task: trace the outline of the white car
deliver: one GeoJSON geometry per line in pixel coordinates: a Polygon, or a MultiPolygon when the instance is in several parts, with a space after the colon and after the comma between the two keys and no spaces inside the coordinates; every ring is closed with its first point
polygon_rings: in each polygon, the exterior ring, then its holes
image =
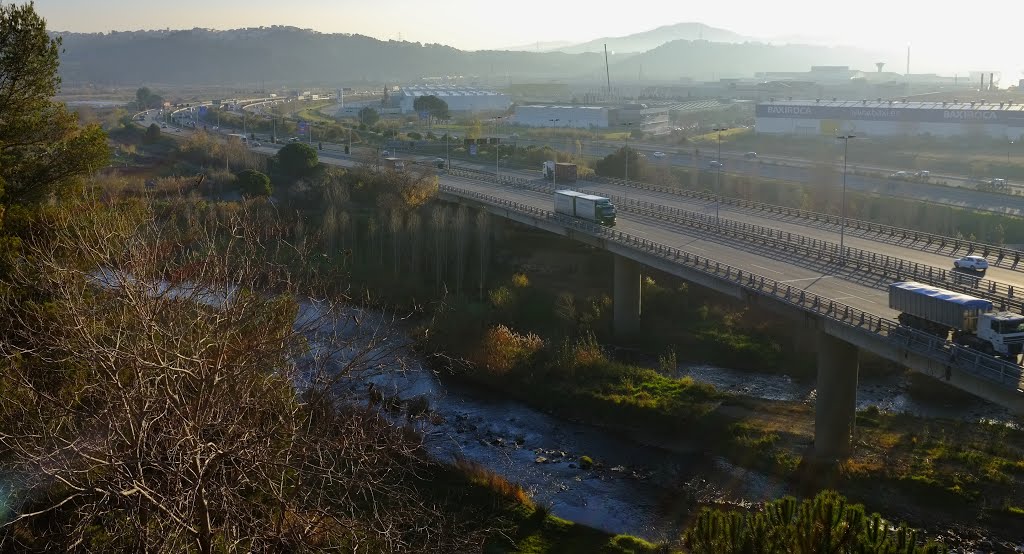
{"type": "Polygon", "coordinates": [[[708,167],[714,169],[723,168],[724,166],[722,162],[715,160],[713,160],[708,163],[708,167]]]}
{"type": "Polygon", "coordinates": [[[663,158],[667,155],[665,153],[660,151],[657,151],[652,153],[655,158],[663,158]]]}
{"type": "Polygon", "coordinates": [[[987,270],[989,266],[988,262],[983,256],[966,256],[954,261],[954,267],[958,269],[967,269],[979,271],[987,270]]]}

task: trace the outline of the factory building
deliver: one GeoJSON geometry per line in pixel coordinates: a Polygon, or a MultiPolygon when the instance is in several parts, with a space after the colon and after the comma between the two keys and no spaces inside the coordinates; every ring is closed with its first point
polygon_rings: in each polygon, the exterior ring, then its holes
{"type": "Polygon", "coordinates": [[[984,136],[1017,140],[1024,138],[1024,105],[1015,103],[874,101],[772,101],[757,104],[755,112],[755,132],[767,134],[832,135],[851,133],[864,136],[894,136],[929,135],[942,137],[963,136],[984,136]]]}
{"type": "Polygon", "coordinates": [[[393,98],[403,114],[415,113],[414,104],[416,98],[423,96],[436,96],[447,103],[450,112],[490,112],[507,110],[511,103],[510,97],[505,94],[491,90],[467,86],[436,84],[438,85],[418,85],[401,87],[393,98]]]}
{"type": "Polygon", "coordinates": [[[533,127],[559,127],[586,129],[601,129],[612,128],[633,129],[653,134],[665,132],[670,128],[669,106],[649,106],[645,104],[629,104],[614,106],[580,105],[526,105],[517,107],[511,122],[518,125],[533,127]]]}
{"type": "Polygon", "coordinates": [[[563,127],[587,129],[592,128],[603,129],[609,127],[609,108],[605,106],[556,105],[525,105],[516,107],[512,122],[514,124],[531,127],[563,127]]]}

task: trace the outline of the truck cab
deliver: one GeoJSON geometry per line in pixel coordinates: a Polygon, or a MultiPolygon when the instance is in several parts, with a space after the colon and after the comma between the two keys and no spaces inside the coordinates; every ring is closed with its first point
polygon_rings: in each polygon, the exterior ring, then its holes
{"type": "Polygon", "coordinates": [[[1003,356],[1015,357],[1024,351],[1024,315],[1009,312],[992,312],[979,315],[977,330],[977,337],[989,343],[996,354],[1003,356]]]}

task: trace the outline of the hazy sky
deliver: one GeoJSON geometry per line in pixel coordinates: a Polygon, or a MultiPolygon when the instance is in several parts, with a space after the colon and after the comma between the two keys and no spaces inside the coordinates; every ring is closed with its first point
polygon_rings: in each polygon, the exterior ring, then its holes
{"type": "MultiPolygon", "coordinates": [[[[834,2],[815,0],[747,0],[727,2],[685,2],[677,0],[635,0],[629,3],[615,2],[527,0],[500,2],[473,0],[303,0],[284,2],[277,0],[179,0],[159,3],[135,0],[36,0],[36,8],[46,17],[52,30],[93,31],[204,27],[222,29],[276,25],[289,25],[326,32],[359,33],[379,38],[442,43],[465,49],[495,48],[559,40],[580,42],[604,36],[620,36],[678,22],[697,21],[752,36],[769,37],[800,35],[852,45],[899,52],[912,43],[911,70],[952,72],[988,68],[1016,73],[1024,68],[1024,38],[1018,30],[1024,16],[1024,0],[990,0],[975,3],[914,0],[869,0],[834,2]]],[[[904,59],[888,60],[892,69],[903,72],[904,59]]]]}

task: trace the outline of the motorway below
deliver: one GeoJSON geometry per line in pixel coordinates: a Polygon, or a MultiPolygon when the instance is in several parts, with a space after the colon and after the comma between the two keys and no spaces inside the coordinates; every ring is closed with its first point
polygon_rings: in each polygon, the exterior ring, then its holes
{"type": "MultiPolygon", "coordinates": [[[[887,282],[881,281],[875,276],[786,253],[764,251],[762,247],[700,231],[685,225],[620,211],[618,230],[714,259],[850,305],[876,315],[891,318],[896,314],[887,305],[887,282]]],[[[839,238],[835,226],[794,220],[722,205],[719,212],[722,218],[773,228],[812,238],[837,242],[839,238]]],[[[714,203],[672,194],[647,191],[615,185],[580,181],[576,186],[610,196],[618,196],[708,214],[714,214],[714,203]]],[[[552,200],[549,194],[473,179],[446,175],[442,172],[439,176],[440,182],[546,210],[552,210],[552,200]]],[[[848,246],[949,270],[952,261],[949,256],[846,234],[844,243],[848,246]]],[[[1002,268],[991,268],[986,278],[1024,289],[1024,273],[1002,268]]],[[[322,161],[330,165],[353,166],[357,163],[353,158],[331,148],[320,152],[322,161]]],[[[537,180],[539,172],[516,170],[501,173],[537,180]]],[[[283,145],[264,145],[253,150],[272,156],[283,145]]],[[[423,156],[420,160],[431,161],[433,156],[423,156]]],[[[481,168],[475,164],[464,164],[468,167],[481,168]]]]}
{"type": "MultiPolygon", "coordinates": [[[[722,204],[718,210],[721,218],[777,229],[812,238],[839,243],[838,226],[793,219],[778,215],[746,210],[722,204]]],[[[714,203],[673,194],[624,187],[619,185],[580,181],[574,186],[608,196],[616,196],[712,215],[716,209],[714,203]]],[[[952,269],[952,257],[932,251],[925,251],[895,243],[875,240],[846,233],[844,240],[845,245],[911,262],[929,265],[941,269],[952,269]]],[[[549,195],[518,189],[510,189],[503,195],[495,195],[509,200],[518,201],[548,210],[552,210],[552,201],[549,195]],[[527,194],[533,198],[532,203],[521,199],[527,194]]],[[[998,267],[989,268],[985,278],[1003,283],[1024,291],[1024,265],[1019,271],[998,267]]],[[[494,183],[483,183],[477,180],[451,177],[441,174],[440,179],[444,184],[473,183],[478,191],[482,185],[492,194],[501,189],[494,183]]],[[[324,162],[333,165],[350,166],[356,163],[339,152],[323,151],[320,156],[324,162]]],[[[501,174],[537,180],[539,172],[524,170],[512,170],[501,174]]],[[[639,236],[681,248],[680,244],[654,239],[662,234],[646,230],[639,236]]],[[[272,155],[280,145],[268,145],[256,150],[272,155]]],[[[777,279],[779,275],[789,275],[784,270],[781,274],[773,271],[762,272],[763,276],[777,279]]],[[[856,274],[837,278],[861,281],[864,277],[856,274]]],[[[689,232],[689,227],[674,225],[674,232],[689,232]]],[[[636,216],[620,212],[620,222],[636,216]]],[[[693,250],[694,254],[709,255],[708,251],[693,250]]],[[[883,316],[876,307],[866,311],[883,316]]],[[[465,163],[465,167],[480,169],[479,165],[465,163]]],[[[619,223],[619,230],[625,230],[624,223],[619,223]]],[[[422,161],[430,161],[433,157],[423,157],[422,161]]],[[[723,263],[736,264],[720,258],[723,263]]],[[[887,308],[887,301],[880,302],[887,308]]],[[[800,275],[805,279],[811,275],[800,275]]],[[[837,275],[827,275],[833,279],[837,275]]],[[[762,263],[757,265],[769,267],[762,263]]]]}
{"type": "MultiPolygon", "coordinates": [[[[617,230],[706,257],[791,285],[796,289],[815,293],[882,317],[892,318],[897,314],[887,306],[887,283],[876,277],[861,275],[849,270],[786,253],[758,251],[754,245],[655,218],[622,212],[619,216],[617,230]]],[[[550,194],[496,184],[476,179],[452,176],[441,173],[438,177],[441,183],[550,211],[553,201],[550,194]]],[[[346,167],[356,166],[357,162],[348,157],[322,156],[325,164],[346,167]]],[[[275,144],[254,149],[272,156],[276,151],[275,144]]]]}

